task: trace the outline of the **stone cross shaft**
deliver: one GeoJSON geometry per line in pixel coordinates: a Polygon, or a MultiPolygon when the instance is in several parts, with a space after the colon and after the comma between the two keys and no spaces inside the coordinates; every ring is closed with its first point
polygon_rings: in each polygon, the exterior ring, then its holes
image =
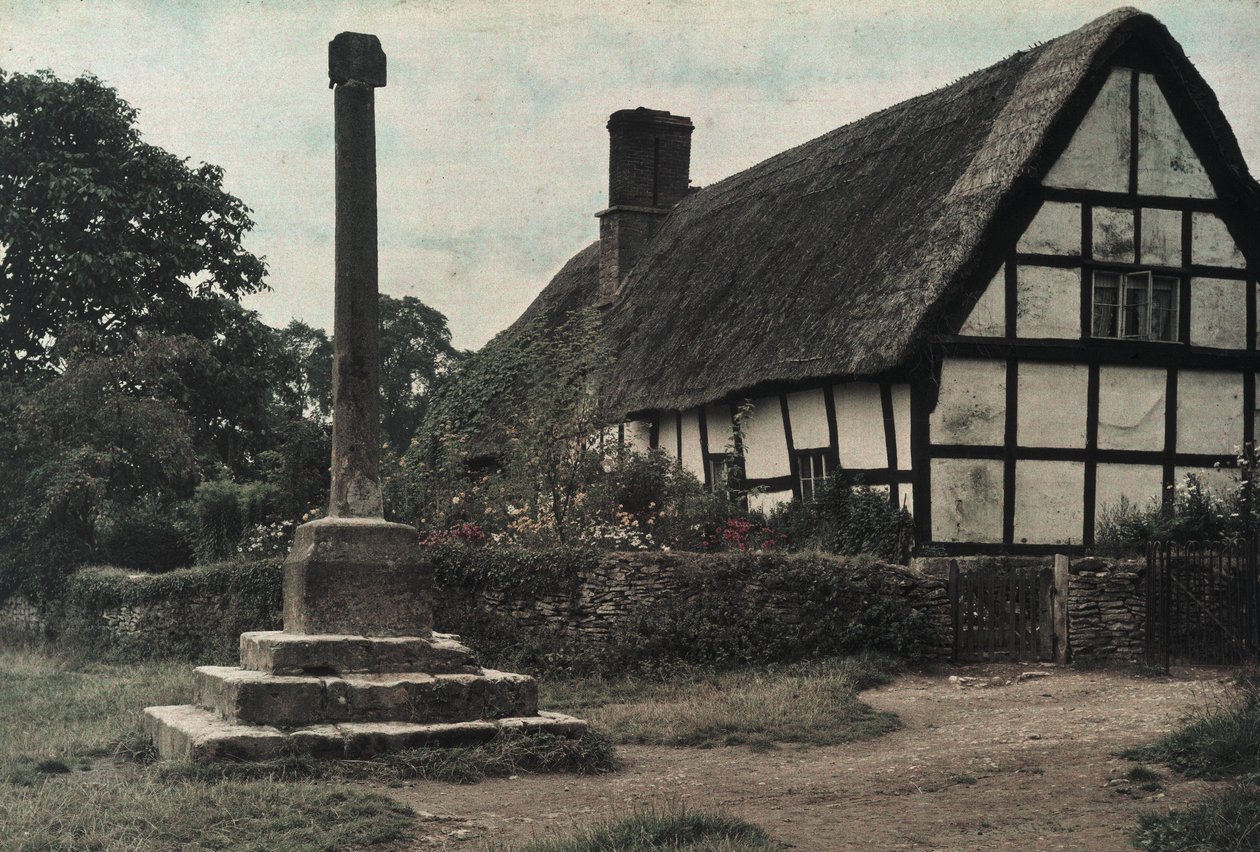
{"type": "Polygon", "coordinates": [[[376,36],[344,32],[329,42],[329,78],[334,91],[335,131],[335,290],[332,448],[330,517],[381,518],[383,514],[379,469],[380,444],[377,213],[374,89],[385,85],[386,57],[376,36]]]}

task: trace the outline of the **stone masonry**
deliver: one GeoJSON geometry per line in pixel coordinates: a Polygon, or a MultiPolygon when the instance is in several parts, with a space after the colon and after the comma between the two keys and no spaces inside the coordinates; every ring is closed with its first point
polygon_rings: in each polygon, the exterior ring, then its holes
{"type": "Polygon", "coordinates": [[[463,744],[491,738],[502,729],[520,729],[579,737],[587,726],[578,719],[537,711],[537,685],[531,677],[482,669],[469,649],[448,636],[432,633],[432,571],[412,527],[383,520],[379,472],[379,354],[374,89],[385,85],[385,55],[376,36],[343,32],[329,44],[329,75],[334,87],[335,128],[336,218],[332,480],[329,516],[300,526],[283,572],[283,631],[247,632],[240,636],[240,667],[203,666],[196,669],[194,705],[146,708],[145,725],[163,758],[199,761],[264,759],[300,753],[322,758],[362,758],[383,752],[436,744],[463,744]]]}

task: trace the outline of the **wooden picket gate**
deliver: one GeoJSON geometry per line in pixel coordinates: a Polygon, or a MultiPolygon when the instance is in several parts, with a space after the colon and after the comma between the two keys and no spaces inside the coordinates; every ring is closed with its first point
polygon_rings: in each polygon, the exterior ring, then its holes
{"type": "Polygon", "coordinates": [[[1066,662],[1067,648],[1066,594],[1068,567],[1067,557],[1057,556],[1053,566],[986,565],[960,572],[957,562],[951,562],[949,587],[953,619],[954,660],[993,660],[1066,662]]]}

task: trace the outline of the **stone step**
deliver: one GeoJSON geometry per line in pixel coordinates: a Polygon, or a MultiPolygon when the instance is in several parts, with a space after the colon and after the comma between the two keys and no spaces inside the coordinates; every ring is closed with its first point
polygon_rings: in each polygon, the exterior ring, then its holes
{"type": "Polygon", "coordinates": [[[305,756],[326,759],[360,759],[413,748],[444,746],[464,746],[488,741],[504,729],[576,738],[587,731],[586,722],[562,714],[542,712],[527,716],[463,722],[424,724],[397,722],[344,723],[303,727],[287,731],[272,726],[231,723],[208,709],[190,705],[148,707],[144,710],[143,723],[163,759],[203,762],[222,760],[263,760],[285,756],[305,756]]]}
{"type": "Polygon", "coordinates": [[[473,652],[453,635],[435,633],[428,637],[375,637],[327,634],[298,634],[279,631],[256,631],[240,634],[240,655],[242,668],[280,675],[339,675],[360,673],[423,672],[435,674],[458,673],[476,673],[480,671],[473,652]]]}
{"type": "Polygon", "coordinates": [[[287,728],[346,722],[376,722],[447,723],[534,716],[537,712],[537,684],[532,677],[483,669],[475,674],[390,673],[319,677],[309,676],[281,676],[235,667],[202,666],[195,669],[194,704],[216,711],[227,721],[287,728]]]}

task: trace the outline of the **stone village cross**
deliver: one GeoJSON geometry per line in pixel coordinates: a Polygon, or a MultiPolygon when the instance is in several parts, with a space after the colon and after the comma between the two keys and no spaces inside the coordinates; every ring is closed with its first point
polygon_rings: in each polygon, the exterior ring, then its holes
{"type": "Polygon", "coordinates": [[[202,761],[225,759],[254,760],[295,753],[328,758],[359,758],[398,749],[482,741],[505,727],[579,737],[587,728],[582,720],[537,710],[537,685],[531,677],[480,668],[471,651],[451,636],[433,633],[432,575],[412,527],[384,520],[379,471],[379,361],[377,231],[374,90],[386,84],[386,57],[375,35],[340,33],[329,45],[329,85],[334,88],[336,217],[332,467],[329,516],[300,526],[284,567],[283,630],[242,633],[240,667],[201,666],[196,669],[194,704],[145,708],[145,726],[163,758],[202,761]]]}

